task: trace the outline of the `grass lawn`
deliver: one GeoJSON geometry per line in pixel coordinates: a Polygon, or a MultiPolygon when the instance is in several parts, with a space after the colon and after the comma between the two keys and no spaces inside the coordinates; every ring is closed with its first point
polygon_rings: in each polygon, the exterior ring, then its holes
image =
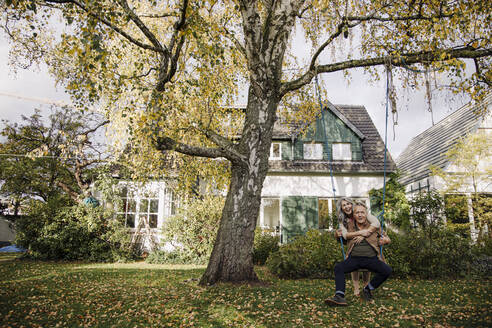
{"type": "Polygon", "coordinates": [[[349,306],[342,308],[327,307],[322,300],[334,293],[334,280],[279,280],[269,274],[266,268],[258,267],[257,272],[262,279],[269,282],[267,287],[223,284],[207,288],[197,286],[197,280],[205,268],[193,266],[150,265],[143,263],[119,264],[96,264],[19,261],[12,255],[0,255],[0,327],[158,327],[430,327],[492,327],[492,317],[491,280],[451,280],[447,281],[403,280],[391,278],[375,294],[376,300],[372,303],[366,303],[354,298],[350,283],[347,287],[349,306]]]}

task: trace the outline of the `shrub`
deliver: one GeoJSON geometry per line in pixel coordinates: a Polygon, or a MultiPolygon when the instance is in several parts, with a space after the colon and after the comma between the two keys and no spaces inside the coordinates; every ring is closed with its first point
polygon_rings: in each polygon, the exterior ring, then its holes
{"type": "MultiPolygon", "coordinates": [[[[492,257],[490,256],[492,243],[489,239],[473,246],[469,238],[465,238],[446,228],[437,229],[433,227],[433,238],[429,240],[429,233],[423,229],[411,230],[405,233],[399,234],[389,231],[388,233],[392,241],[390,245],[384,247],[383,252],[387,263],[392,267],[394,275],[402,277],[412,276],[425,279],[440,278],[451,278],[468,275],[490,276],[492,269],[492,257]]],[[[297,238],[291,243],[280,246],[279,250],[271,254],[265,262],[272,273],[282,278],[321,278],[332,277],[335,263],[342,260],[340,245],[331,235],[313,230],[304,235],[297,238]]]]}
{"type": "Polygon", "coordinates": [[[168,218],[163,228],[163,243],[170,243],[180,250],[183,258],[191,258],[200,261],[206,261],[210,256],[215,240],[224,203],[223,197],[209,195],[201,199],[192,199],[183,204],[178,210],[178,214],[168,218]]]}
{"type": "Polygon", "coordinates": [[[342,258],[340,247],[337,241],[330,233],[326,233],[315,230],[310,230],[305,235],[297,237],[290,243],[280,246],[279,250],[271,254],[266,261],[267,266],[272,273],[282,278],[324,278],[333,276],[333,269],[336,261],[340,261],[342,258]]]}
{"type": "Polygon", "coordinates": [[[207,263],[207,259],[202,257],[193,257],[188,253],[186,253],[179,249],[177,249],[172,251],[168,251],[160,250],[150,253],[146,260],[147,263],[156,264],[195,264],[202,265],[207,263]]]}
{"type": "Polygon", "coordinates": [[[487,237],[483,238],[479,238],[478,242],[472,246],[472,252],[474,256],[474,259],[471,265],[472,271],[475,274],[487,277],[490,277],[492,274],[492,239],[487,237]]]}
{"type": "Polygon", "coordinates": [[[265,231],[260,230],[258,227],[255,231],[254,245],[253,252],[253,263],[259,265],[264,265],[267,259],[271,253],[276,252],[279,248],[279,243],[280,239],[279,236],[275,236],[270,233],[271,232],[265,231]]]}
{"type": "Polygon", "coordinates": [[[111,261],[125,260],[133,257],[133,253],[130,247],[130,237],[123,225],[115,220],[111,219],[112,215],[101,207],[94,208],[79,204],[71,206],[57,207],[57,205],[63,205],[63,202],[51,202],[45,203],[37,201],[32,201],[28,208],[28,215],[17,220],[16,225],[16,244],[27,249],[29,257],[48,260],[70,260],[111,261]]]}
{"type": "Polygon", "coordinates": [[[428,239],[428,233],[424,230],[412,230],[402,234],[389,233],[392,243],[388,246],[384,248],[384,254],[395,275],[406,276],[415,276],[426,279],[431,278],[452,277],[463,276],[472,272],[472,264],[476,257],[473,253],[469,238],[465,238],[448,229],[433,229],[433,239],[428,239]]]}

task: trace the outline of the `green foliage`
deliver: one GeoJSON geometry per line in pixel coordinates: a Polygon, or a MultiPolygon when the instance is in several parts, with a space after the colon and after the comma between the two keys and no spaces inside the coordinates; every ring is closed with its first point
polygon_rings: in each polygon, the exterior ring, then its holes
{"type": "Polygon", "coordinates": [[[93,113],[83,113],[67,108],[59,108],[53,107],[52,114],[45,121],[41,116],[39,110],[29,117],[22,117],[22,123],[12,123],[4,121],[4,127],[0,132],[4,140],[0,145],[0,152],[9,155],[0,157],[0,180],[4,182],[0,187],[0,194],[8,197],[14,201],[14,205],[18,207],[22,202],[32,198],[40,198],[47,202],[50,198],[59,198],[61,194],[68,195],[74,202],[78,200],[89,187],[95,176],[95,167],[102,157],[102,149],[94,147],[94,136],[100,128],[106,124],[100,115],[93,113]]]}
{"type": "Polygon", "coordinates": [[[458,194],[445,194],[444,197],[445,209],[445,213],[447,221],[453,223],[462,224],[469,223],[468,212],[468,206],[467,199],[466,195],[458,194]]]}
{"type": "Polygon", "coordinates": [[[468,214],[468,204],[466,195],[456,194],[444,194],[444,210],[446,218],[446,224],[447,228],[456,233],[464,237],[470,237],[470,226],[468,214]]]}
{"type": "Polygon", "coordinates": [[[178,210],[178,214],[168,218],[163,228],[163,236],[162,243],[168,242],[180,249],[183,254],[181,256],[185,258],[208,259],[211,253],[219,225],[222,209],[224,205],[224,198],[219,196],[208,195],[201,199],[190,199],[180,206],[178,210]]]}
{"type": "Polygon", "coordinates": [[[201,265],[206,264],[208,258],[200,257],[194,257],[190,252],[185,252],[181,249],[175,249],[177,250],[170,251],[160,250],[150,253],[146,260],[147,263],[156,264],[194,264],[201,265]]]}
{"type": "Polygon", "coordinates": [[[55,199],[46,203],[38,201],[31,201],[26,215],[16,221],[16,244],[29,250],[27,256],[40,259],[61,260],[114,261],[126,260],[132,258],[134,254],[130,245],[130,236],[123,224],[113,219],[113,214],[100,206],[96,208],[79,204],[70,206],[64,199],[55,199]]]}
{"type": "Polygon", "coordinates": [[[296,278],[319,277],[329,277],[333,276],[333,269],[336,261],[341,259],[341,252],[340,247],[336,240],[331,233],[326,233],[316,230],[309,230],[305,235],[297,237],[293,242],[286,244],[280,246],[279,250],[268,257],[266,264],[271,272],[281,278],[296,278]]]}
{"type": "Polygon", "coordinates": [[[278,235],[272,235],[270,231],[263,231],[258,228],[255,231],[255,235],[253,251],[253,263],[259,265],[264,265],[271,253],[278,251],[280,239],[278,235]]]}
{"type": "Polygon", "coordinates": [[[413,276],[426,279],[433,278],[445,278],[461,276],[472,274],[491,275],[491,263],[490,259],[484,261],[484,257],[489,256],[486,252],[490,252],[490,244],[472,245],[470,238],[465,238],[451,230],[446,228],[435,229],[433,241],[429,240],[426,230],[412,230],[402,234],[397,234],[390,231],[389,235],[392,241],[390,245],[385,247],[383,252],[388,263],[392,268],[394,275],[401,276],[413,276]],[[485,265],[482,263],[488,263],[488,267],[485,265]]]}
{"type": "Polygon", "coordinates": [[[410,217],[414,226],[418,226],[429,231],[431,233],[433,229],[441,227],[443,223],[443,199],[438,192],[431,190],[430,191],[417,193],[409,202],[411,209],[410,217]]]}
{"type": "MultiPolygon", "coordinates": [[[[385,213],[385,221],[404,229],[408,228],[410,224],[409,218],[410,214],[410,206],[406,197],[404,186],[398,182],[399,172],[395,173],[390,173],[386,184],[385,201],[384,207],[385,213]]],[[[371,213],[379,214],[383,209],[383,188],[379,189],[371,189],[369,192],[371,203],[371,213]]]]}
{"type": "Polygon", "coordinates": [[[478,227],[480,232],[479,234],[479,238],[483,238],[488,239],[492,238],[492,195],[488,194],[474,194],[472,198],[472,203],[473,211],[475,218],[475,222],[478,227]],[[486,225],[488,226],[488,237],[483,232],[486,225]]]}
{"type": "MultiPolygon", "coordinates": [[[[432,174],[442,179],[444,183],[444,188],[443,192],[450,193],[471,192],[473,203],[473,213],[475,220],[475,224],[479,231],[479,238],[483,235],[485,225],[491,226],[492,222],[492,197],[480,193],[483,187],[489,185],[492,172],[492,166],[491,162],[492,154],[492,139],[485,131],[481,130],[475,133],[472,133],[463,138],[458,139],[455,145],[448,150],[445,154],[451,165],[450,166],[456,168],[454,172],[448,172],[439,167],[431,167],[432,174]]],[[[453,222],[456,223],[468,223],[466,211],[458,210],[463,222],[453,222]]],[[[492,236],[489,228],[489,238],[492,236]]],[[[458,213],[450,213],[452,216],[458,213]]],[[[459,208],[463,208],[462,204],[459,208]]]]}

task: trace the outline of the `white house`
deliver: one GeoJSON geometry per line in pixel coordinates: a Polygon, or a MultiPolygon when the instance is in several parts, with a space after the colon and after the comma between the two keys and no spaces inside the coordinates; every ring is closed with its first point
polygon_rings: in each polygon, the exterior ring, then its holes
{"type": "MultiPolygon", "coordinates": [[[[309,124],[304,135],[299,134],[299,126],[279,122],[275,124],[269,163],[270,167],[262,191],[262,203],[258,223],[263,229],[270,229],[280,234],[283,243],[311,228],[320,229],[329,229],[334,227],[330,219],[335,207],[335,200],[339,197],[350,197],[366,201],[369,205],[369,190],[383,187],[384,161],[384,144],[366,109],[362,106],[329,105],[324,108],[322,115],[309,124]]],[[[146,231],[154,236],[144,241],[145,246],[158,241],[158,232],[162,227],[167,217],[175,213],[176,201],[169,183],[165,181],[155,181],[143,186],[128,184],[122,189],[123,207],[118,213],[131,229],[136,229],[140,226],[143,238],[146,231]]],[[[387,157],[387,172],[395,171],[396,166],[388,152],[387,157]]]]}
{"type": "MultiPolygon", "coordinates": [[[[444,190],[444,181],[440,178],[432,175],[429,168],[433,166],[438,167],[448,174],[460,174],[464,170],[451,163],[445,153],[453,147],[460,139],[480,131],[486,134],[489,138],[492,137],[492,122],[491,109],[492,95],[488,95],[481,104],[468,104],[455,111],[436,124],[412,139],[410,143],[396,160],[397,165],[401,172],[400,182],[404,185],[409,196],[422,190],[444,190]]],[[[472,237],[476,238],[476,234],[471,195],[473,191],[472,184],[465,183],[455,192],[468,198],[468,218],[471,225],[472,237]]],[[[492,176],[482,176],[477,186],[480,194],[488,197],[492,196],[492,176]]],[[[481,159],[479,166],[485,173],[487,165],[490,169],[491,157],[481,159]]]]}
{"type": "MultiPolygon", "coordinates": [[[[298,127],[279,123],[275,126],[270,158],[270,168],[266,178],[262,192],[262,204],[259,217],[259,226],[280,233],[282,242],[286,242],[297,235],[305,233],[309,229],[332,229],[334,224],[331,219],[335,208],[336,198],[347,197],[363,200],[369,205],[369,190],[383,187],[384,163],[384,144],[366,109],[362,106],[334,105],[330,103],[324,109],[319,118],[310,124],[306,134],[300,136],[298,127]]],[[[387,172],[395,171],[396,167],[389,153],[387,153],[387,172]]]]}

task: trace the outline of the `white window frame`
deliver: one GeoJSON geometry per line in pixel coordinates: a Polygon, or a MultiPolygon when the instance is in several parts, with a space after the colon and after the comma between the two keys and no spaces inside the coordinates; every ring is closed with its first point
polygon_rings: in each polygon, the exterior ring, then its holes
{"type": "Polygon", "coordinates": [[[304,143],[303,148],[303,158],[307,160],[322,160],[323,158],[323,144],[321,143],[304,143]]]}
{"type": "Polygon", "coordinates": [[[272,142],[270,150],[270,155],[269,159],[272,160],[281,160],[282,152],[282,143],[278,142],[272,142]],[[275,156],[274,151],[274,146],[275,146],[278,145],[278,156],[275,156]]]}
{"type": "Polygon", "coordinates": [[[159,207],[159,200],[158,196],[148,196],[139,198],[137,203],[138,209],[138,221],[142,218],[147,219],[148,224],[151,229],[158,229],[159,207]],[[151,204],[152,202],[156,203],[156,207],[152,212],[151,204]],[[153,227],[151,224],[151,217],[154,217],[155,221],[155,225],[153,227]]]}
{"type": "Polygon", "coordinates": [[[333,143],[332,146],[332,160],[351,161],[352,159],[352,154],[351,143],[347,143],[339,142],[337,143],[333,143]]]}
{"type": "Polygon", "coordinates": [[[150,227],[150,216],[155,216],[155,226],[151,226],[153,230],[159,228],[159,215],[160,201],[158,192],[141,194],[135,186],[127,183],[121,183],[120,185],[124,194],[120,196],[123,203],[123,208],[118,209],[116,214],[123,218],[125,226],[131,229],[135,229],[139,226],[141,218],[147,218],[150,227]],[[157,202],[157,208],[151,211],[151,202],[157,202]],[[128,224],[133,218],[133,226],[128,224]]]}
{"type": "Polygon", "coordinates": [[[258,219],[258,223],[261,229],[274,229],[274,233],[280,233],[281,228],[282,224],[282,198],[280,197],[265,197],[261,199],[260,212],[260,214],[258,219]],[[267,202],[278,202],[278,207],[279,211],[278,215],[279,221],[278,229],[277,231],[277,226],[273,227],[270,227],[265,225],[264,208],[267,202]]]}

